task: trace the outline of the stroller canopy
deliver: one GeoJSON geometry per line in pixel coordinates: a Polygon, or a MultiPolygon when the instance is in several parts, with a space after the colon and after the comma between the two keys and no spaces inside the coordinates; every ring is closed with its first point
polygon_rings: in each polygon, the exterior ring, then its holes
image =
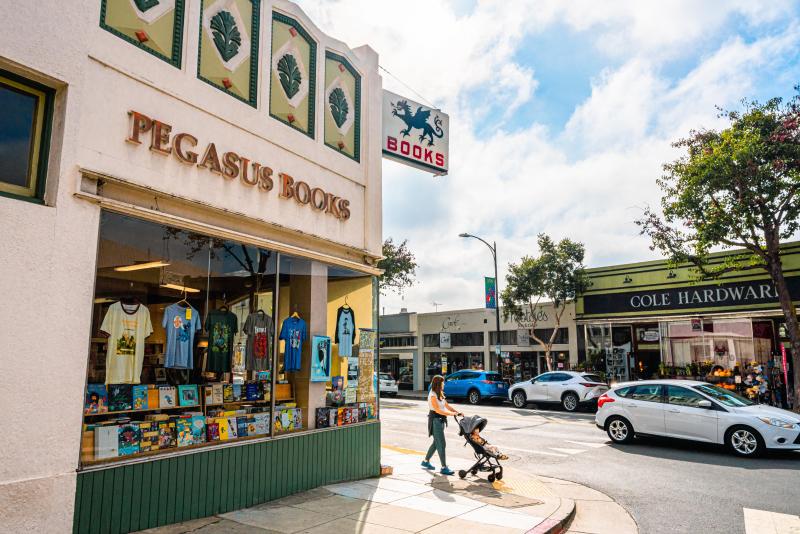
{"type": "Polygon", "coordinates": [[[458,423],[461,430],[463,434],[468,435],[470,434],[477,428],[479,432],[483,431],[488,422],[486,419],[478,415],[473,415],[475,416],[463,417],[458,423]]]}

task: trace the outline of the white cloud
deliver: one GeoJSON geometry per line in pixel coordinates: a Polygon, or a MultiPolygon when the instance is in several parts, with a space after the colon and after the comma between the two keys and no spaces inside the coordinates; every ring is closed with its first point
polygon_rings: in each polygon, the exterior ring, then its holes
{"type": "MultiPolygon", "coordinates": [[[[388,313],[403,307],[418,311],[432,311],[434,300],[446,309],[482,306],[483,276],[493,274],[491,255],[482,243],[456,237],[464,230],[498,242],[501,286],[507,264],[535,252],[538,232],[580,240],[587,245],[587,263],[595,266],[654,258],[633,222],[646,204],[657,205],[659,193],[654,179],[661,175],[661,165],[677,156],[670,143],[693,128],[719,125],[715,105],[731,106],[763,85],[766,78],[797,75],[800,71],[783,72],[785,64],[795,65],[800,33],[797,23],[788,23],[791,2],[709,1],[678,0],[655,2],[624,0],[613,2],[547,0],[536,2],[479,2],[466,14],[464,2],[451,3],[411,0],[402,4],[352,0],[299,2],[323,29],[354,46],[367,42],[380,54],[381,64],[451,115],[451,169],[449,177],[438,178],[384,161],[384,226],[386,236],[408,240],[419,261],[418,283],[402,297],[390,295],[381,300],[388,313]],[[525,36],[565,27],[591,33],[596,48],[585,53],[613,59],[596,79],[586,81],[592,91],[575,109],[561,132],[535,122],[512,130],[503,128],[504,121],[525,110],[548,80],[536,78],[536,66],[523,63],[525,36]],[[694,62],[676,78],[665,75],[666,65],[677,60],[694,62]],[[737,35],[730,28],[735,17],[741,27],[761,29],[758,37],[737,35]],[[697,42],[716,43],[704,57],[695,58],[697,42]],[[493,130],[484,126],[491,117],[501,128],[493,130]]],[[[407,95],[409,91],[385,75],[385,87],[407,95]]]]}

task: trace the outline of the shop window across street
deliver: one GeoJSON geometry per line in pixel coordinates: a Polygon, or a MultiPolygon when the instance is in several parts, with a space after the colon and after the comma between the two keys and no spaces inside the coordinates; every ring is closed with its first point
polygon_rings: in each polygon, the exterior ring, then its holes
{"type": "Polygon", "coordinates": [[[0,194],[21,198],[42,200],[44,191],[51,123],[53,90],[15,75],[0,70],[0,108],[3,112],[0,116],[0,194]]]}
{"type": "Polygon", "coordinates": [[[374,277],[354,271],[104,211],[101,216],[91,342],[85,397],[81,462],[84,467],[131,457],[148,456],[230,442],[369,421],[377,418],[375,368],[377,358],[374,309],[374,277]]]}

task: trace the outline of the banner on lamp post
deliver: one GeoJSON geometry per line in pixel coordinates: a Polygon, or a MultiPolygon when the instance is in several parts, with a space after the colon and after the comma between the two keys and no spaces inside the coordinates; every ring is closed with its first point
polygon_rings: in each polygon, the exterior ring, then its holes
{"type": "Polygon", "coordinates": [[[496,283],[495,278],[491,277],[485,277],[485,298],[486,308],[491,309],[495,309],[497,306],[496,283]]]}

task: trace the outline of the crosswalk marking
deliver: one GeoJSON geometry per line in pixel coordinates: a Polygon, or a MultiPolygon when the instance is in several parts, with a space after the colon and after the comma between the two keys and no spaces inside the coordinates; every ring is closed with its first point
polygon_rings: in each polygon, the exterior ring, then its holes
{"type": "Polygon", "coordinates": [[[586,452],[585,449],[577,449],[565,448],[549,447],[549,449],[555,451],[566,454],[571,455],[586,452]]]}
{"type": "Polygon", "coordinates": [[[779,513],[747,508],[743,508],[745,527],[746,534],[800,534],[800,516],[779,513]]]}
{"type": "Polygon", "coordinates": [[[593,443],[581,441],[565,440],[569,443],[573,443],[571,444],[578,445],[593,448],[600,448],[606,446],[607,442],[597,443],[593,443]]]}

